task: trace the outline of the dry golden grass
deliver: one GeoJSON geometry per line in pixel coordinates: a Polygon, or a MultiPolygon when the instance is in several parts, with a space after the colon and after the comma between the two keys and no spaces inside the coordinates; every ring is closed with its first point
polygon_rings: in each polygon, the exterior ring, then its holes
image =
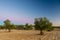
{"type": "Polygon", "coordinates": [[[46,35],[41,36],[37,34],[41,33],[39,32],[41,31],[33,30],[13,30],[10,32],[9,32],[5,30],[0,30],[0,40],[40,40],[38,39],[44,36],[46,35]]]}

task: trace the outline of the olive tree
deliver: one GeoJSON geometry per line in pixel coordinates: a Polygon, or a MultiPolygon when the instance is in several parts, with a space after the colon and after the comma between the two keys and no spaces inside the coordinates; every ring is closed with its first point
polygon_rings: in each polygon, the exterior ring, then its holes
{"type": "Polygon", "coordinates": [[[7,30],[8,28],[9,33],[11,30],[11,24],[10,19],[9,21],[8,19],[4,21],[4,25],[7,30]]]}
{"type": "Polygon", "coordinates": [[[39,18],[35,18],[35,23],[34,21],[35,27],[36,30],[40,30],[40,34],[43,35],[44,34],[43,31],[44,30],[51,27],[52,25],[52,24],[46,17],[43,17],[39,18]]]}

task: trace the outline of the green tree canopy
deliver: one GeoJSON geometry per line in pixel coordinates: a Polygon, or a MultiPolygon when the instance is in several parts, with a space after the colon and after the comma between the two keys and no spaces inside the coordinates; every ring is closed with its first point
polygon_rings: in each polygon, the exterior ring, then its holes
{"type": "Polygon", "coordinates": [[[9,30],[10,33],[11,29],[11,24],[10,19],[9,21],[8,19],[4,21],[5,28],[9,30]]]}
{"type": "Polygon", "coordinates": [[[42,36],[43,32],[42,31],[44,30],[50,27],[51,25],[52,27],[52,23],[45,17],[41,18],[43,17],[39,18],[35,18],[35,23],[34,21],[35,26],[35,30],[36,29],[41,31],[40,33],[42,36]]]}
{"type": "Polygon", "coordinates": [[[27,22],[25,25],[25,29],[28,30],[34,29],[33,28],[33,26],[28,24],[27,22]]]}

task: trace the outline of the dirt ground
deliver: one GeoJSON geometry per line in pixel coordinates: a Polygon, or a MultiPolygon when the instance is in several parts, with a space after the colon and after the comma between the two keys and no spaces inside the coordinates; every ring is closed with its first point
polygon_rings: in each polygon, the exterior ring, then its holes
{"type": "Polygon", "coordinates": [[[5,30],[0,30],[0,40],[40,40],[41,37],[46,36],[44,35],[42,36],[39,35],[40,31],[34,30],[13,30],[10,32],[9,32],[5,30]]]}

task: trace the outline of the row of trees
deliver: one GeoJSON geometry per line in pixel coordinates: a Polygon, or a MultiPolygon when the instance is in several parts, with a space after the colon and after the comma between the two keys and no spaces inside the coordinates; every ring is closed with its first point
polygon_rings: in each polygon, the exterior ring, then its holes
{"type": "Polygon", "coordinates": [[[4,29],[8,29],[9,33],[11,30],[11,29],[15,29],[26,30],[32,30],[30,29],[40,30],[40,34],[43,35],[43,33],[44,35],[43,30],[48,30],[49,31],[53,29],[52,24],[46,17],[43,17],[39,18],[35,18],[34,25],[30,25],[27,23],[24,25],[16,25],[12,24],[10,20],[8,20],[8,19],[4,21],[4,23],[3,27],[1,26],[0,28],[4,29]]]}
{"type": "Polygon", "coordinates": [[[29,25],[27,22],[25,25],[16,25],[15,29],[22,30],[32,30],[34,26],[33,25],[29,25]]]}
{"type": "Polygon", "coordinates": [[[23,30],[32,30],[33,29],[33,25],[31,23],[30,26],[27,22],[25,25],[16,25],[12,24],[10,20],[9,21],[8,19],[4,21],[4,25],[0,25],[0,29],[5,29],[9,31],[7,32],[11,32],[11,29],[23,30]]]}

